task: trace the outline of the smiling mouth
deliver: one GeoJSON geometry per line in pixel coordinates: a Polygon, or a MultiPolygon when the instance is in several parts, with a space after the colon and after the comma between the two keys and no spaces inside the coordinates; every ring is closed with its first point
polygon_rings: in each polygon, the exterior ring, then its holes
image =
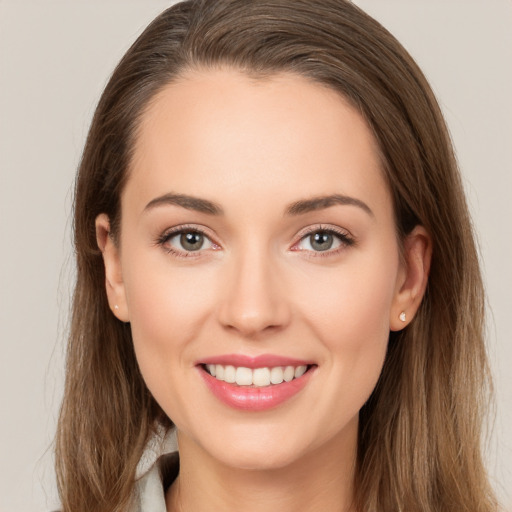
{"type": "Polygon", "coordinates": [[[306,373],[317,365],[280,366],[270,367],[250,368],[241,366],[237,367],[231,365],[211,364],[202,364],[203,370],[218,381],[224,382],[242,387],[261,388],[278,385],[284,382],[288,383],[301,378],[306,373]]]}

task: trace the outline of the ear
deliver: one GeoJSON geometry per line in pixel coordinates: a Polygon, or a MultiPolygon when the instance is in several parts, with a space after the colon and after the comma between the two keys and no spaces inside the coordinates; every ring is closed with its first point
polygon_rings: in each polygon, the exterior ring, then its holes
{"type": "Polygon", "coordinates": [[[423,226],[416,226],[404,241],[403,248],[403,256],[400,269],[398,275],[394,298],[390,314],[390,330],[394,331],[398,331],[402,329],[411,322],[420,305],[427,286],[432,254],[432,244],[430,236],[423,226]]]}
{"type": "Polygon", "coordinates": [[[129,320],[124,284],[123,280],[119,249],[111,235],[109,217],[105,214],[100,214],[96,219],[95,223],[97,244],[102,253],[105,267],[105,274],[106,278],[105,283],[108,300],[111,310],[118,319],[124,322],[128,322],[129,320]]]}

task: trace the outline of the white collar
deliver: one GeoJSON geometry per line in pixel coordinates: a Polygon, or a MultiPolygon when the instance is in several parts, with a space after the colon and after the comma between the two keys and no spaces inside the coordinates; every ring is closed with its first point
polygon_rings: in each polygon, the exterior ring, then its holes
{"type": "Polygon", "coordinates": [[[136,468],[136,479],[134,491],[128,512],[166,512],[165,497],[165,491],[163,486],[162,475],[158,462],[161,456],[178,450],[175,428],[168,431],[158,426],[154,434],[147,443],[142,456],[136,468]]]}
{"type": "Polygon", "coordinates": [[[136,469],[136,480],[140,479],[149,471],[153,468],[157,460],[164,454],[174,452],[178,450],[176,432],[175,428],[166,431],[161,425],[157,426],[153,435],[148,441],[136,469]]]}

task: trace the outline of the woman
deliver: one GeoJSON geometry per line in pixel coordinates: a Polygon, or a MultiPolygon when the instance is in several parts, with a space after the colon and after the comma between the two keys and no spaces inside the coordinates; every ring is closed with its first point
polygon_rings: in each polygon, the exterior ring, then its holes
{"type": "Polygon", "coordinates": [[[449,138],[438,106],[425,79],[408,54],[387,31],[349,2],[336,0],[208,1],[181,2],[157,17],[119,63],[99,103],[86,144],[76,184],[75,231],[78,271],[69,348],[66,389],[57,438],[57,471],[64,510],[261,510],[273,506],[283,510],[425,511],[496,510],[480,455],[480,428],[488,371],[482,336],[483,292],[469,218],[449,138]],[[180,456],[172,453],[174,432],[180,456]]]}

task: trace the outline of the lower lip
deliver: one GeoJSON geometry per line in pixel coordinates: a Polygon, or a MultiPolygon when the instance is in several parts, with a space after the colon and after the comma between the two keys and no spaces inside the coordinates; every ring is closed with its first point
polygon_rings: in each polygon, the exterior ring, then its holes
{"type": "Polygon", "coordinates": [[[209,389],[220,401],[229,406],[236,409],[248,411],[264,411],[279,406],[290,399],[301,391],[307,384],[313,371],[311,367],[304,375],[289,382],[285,382],[262,387],[237,386],[237,385],[218,380],[212,376],[202,367],[198,367],[201,375],[209,389]]]}

